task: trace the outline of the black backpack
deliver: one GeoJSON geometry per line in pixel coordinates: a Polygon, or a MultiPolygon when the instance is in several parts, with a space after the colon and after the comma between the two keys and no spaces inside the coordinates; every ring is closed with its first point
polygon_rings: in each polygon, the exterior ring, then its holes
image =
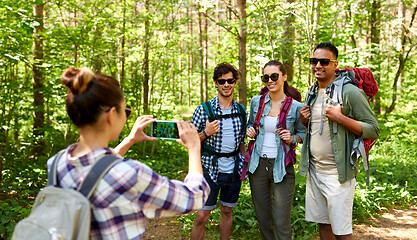
{"type": "MultiPolygon", "coordinates": [[[[243,105],[238,103],[237,102],[238,109],[238,113],[227,114],[221,115],[215,115],[212,107],[209,101],[202,103],[203,107],[208,116],[210,122],[221,119],[239,117],[241,121],[242,125],[241,133],[245,133],[246,129],[246,124],[247,122],[245,109],[243,105]]],[[[207,144],[205,144],[205,139],[202,143],[201,152],[203,156],[206,156],[215,155],[218,157],[229,157],[237,155],[239,151],[239,147],[234,151],[230,153],[221,153],[214,151],[213,147],[207,144]]]]}

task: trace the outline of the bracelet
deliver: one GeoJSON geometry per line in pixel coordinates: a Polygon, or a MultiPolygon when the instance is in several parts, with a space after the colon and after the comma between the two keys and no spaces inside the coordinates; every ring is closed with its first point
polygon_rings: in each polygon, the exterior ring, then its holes
{"type": "Polygon", "coordinates": [[[296,142],[296,135],[293,135],[294,137],[293,143],[291,144],[295,144],[296,142]]]}
{"type": "Polygon", "coordinates": [[[202,131],[205,137],[208,138],[207,134],[206,133],[204,129],[203,131],[202,131]]]}

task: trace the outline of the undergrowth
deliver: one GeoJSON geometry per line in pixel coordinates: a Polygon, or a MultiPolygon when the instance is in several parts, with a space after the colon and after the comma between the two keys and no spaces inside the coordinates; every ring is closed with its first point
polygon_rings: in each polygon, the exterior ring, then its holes
{"type": "MultiPolygon", "coordinates": [[[[417,193],[417,151],[416,146],[417,136],[416,131],[417,127],[416,110],[406,113],[405,112],[389,115],[387,119],[379,119],[381,135],[370,154],[370,186],[365,186],[366,174],[362,169],[357,178],[353,214],[354,223],[364,222],[370,217],[376,217],[380,212],[391,208],[415,204],[417,193]]],[[[39,164],[26,164],[6,165],[2,173],[3,180],[0,186],[1,196],[6,196],[0,203],[0,239],[10,239],[16,222],[28,215],[36,195],[46,182],[46,157],[39,164]]],[[[173,179],[183,179],[187,170],[188,157],[184,148],[174,141],[164,141],[160,140],[156,142],[135,144],[125,156],[143,161],[156,171],[173,179]]],[[[243,183],[238,206],[233,209],[233,218],[232,239],[260,239],[259,230],[252,203],[248,181],[243,183]]],[[[304,220],[305,188],[305,178],[297,175],[295,193],[292,211],[292,221],[293,237],[300,239],[310,239],[318,230],[317,224],[311,223],[304,220]]],[[[208,239],[219,239],[219,233],[220,211],[217,209],[212,212],[210,220],[206,227],[206,235],[208,239]]],[[[177,217],[184,235],[188,237],[195,218],[195,213],[177,217]]],[[[26,154],[16,151],[10,154],[15,159],[27,159],[26,154]]]]}

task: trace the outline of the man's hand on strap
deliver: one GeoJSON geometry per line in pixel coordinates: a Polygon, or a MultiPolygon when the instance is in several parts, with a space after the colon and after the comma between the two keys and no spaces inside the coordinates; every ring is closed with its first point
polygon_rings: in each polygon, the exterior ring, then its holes
{"type": "Polygon", "coordinates": [[[218,120],[216,120],[212,122],[206,121],[206,125],[205,129],[201,132],[199,134],[201,142],[202,141],[212,135],[216,133],[220,130],[220,125],[218,120]]]}

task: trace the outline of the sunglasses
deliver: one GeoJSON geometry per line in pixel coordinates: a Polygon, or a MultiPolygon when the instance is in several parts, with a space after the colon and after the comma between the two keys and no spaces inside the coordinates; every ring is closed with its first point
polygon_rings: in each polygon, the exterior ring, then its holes
{"type": "Polygon", "coordinates": [[[334,60],[326,58],[320,59],[314,58],[310,58],[310,64],[314,66],[316,66],[320,61],[320,65],[323,67],[324,67],[328,66],[330,62],[337,62],[337,60],[334,60]]]}
{"type": "Polygon", "coordinates": [[[270,75],[271,76],[265,75],[261,76],[261,80],[266,83],[267,82],[268,82],[270,78],[273,81],[277,81],[279,79],[280,73],[274,73],[270,75]]]}
{"type": "Polygon", "coordinates": [[[125,110],[126,118],[129,118],[131,116],[132,110],[131,106],[126,106],[125,110]]]}
{"type": "Polygon", "coordinates": [[[216,82],[220,85],[224,85],[227,81],[227,83],[232,85],[233,84],[237,81],[236,80],[232,78],[228,79],[217,79],[216,82]]]}

